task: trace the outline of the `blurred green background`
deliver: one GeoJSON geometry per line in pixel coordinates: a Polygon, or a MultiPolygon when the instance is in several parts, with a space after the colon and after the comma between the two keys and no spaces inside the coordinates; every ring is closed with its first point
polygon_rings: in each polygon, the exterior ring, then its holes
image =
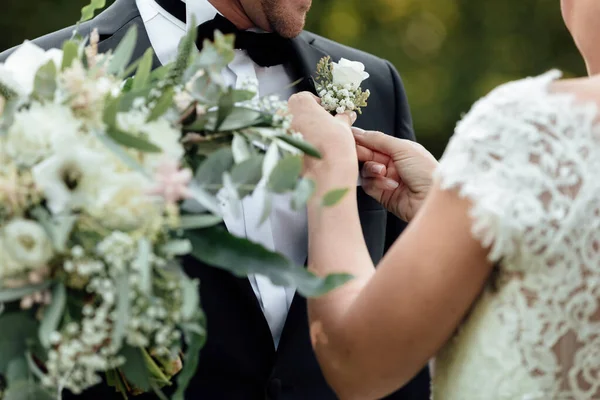
{"type": "MultiPolygon", "coordinates": [[[[561,19],[558,0],[314,0],[307,24],[307,29],[353,47],[361,49],[390,60],[397,68],[402,76],[410,101],[418,140],[437,156],[441,155],[456,122],[473,102],[499,83],[544,72],[555,67],[562,69],[568,76],[585,74],[584,66],[561,19]]],[[[71,24],[79,18],[79,10],[89,0],[2,0],[0,19],[0,50],[71,24]]]]}

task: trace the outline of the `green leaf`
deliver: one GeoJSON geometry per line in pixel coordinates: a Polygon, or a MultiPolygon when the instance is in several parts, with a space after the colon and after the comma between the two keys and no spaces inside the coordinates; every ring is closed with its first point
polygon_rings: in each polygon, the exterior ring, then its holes
{"type": "Polygon", "coordinates": [[[349,192],[349,188],[343,188],[339,189],[335,189],[330,191],[326,193],[322,200],[321,206],[325,207],[330,207],[335,205],[343,199],[345,195],[349,192]]]}
{"type": "Polygon", "coordinates": [[[30,374],[28,365],[25,356],[13,359],[9,362],[6,373],[6,378],[9,385],[13,384],[20,381],[25,381],[29,379],[30,374]]]}
{"type": "MultiPolygon", "coordinates": [[[[211,154],[207,158],[200,166],[196,172],[195,177],[195,181],[202,186],[205,185],[216,185],[221,184],[223,173],[230,170],[234,163],[233,155],[230,148],[223,148],[211,154]]],[[[215,193],[218,190],[214,190],[215,193]]]]}
{"type": "Polygon", "coordinates": [[[287,156],[279,161],[277,165],[269,177],[268,188],[275,193],[284,193],[293,190],[296,186],[302,170],[302,160],[301,156],[287,156]]]}
{"type": "Polygon", "coordinates": [[[45,289],[51,285],[51,281],[47,281],[40,284],[36,285],[27,286],[18,288],[0,288],[0,303],[10,302],[19,300],[24,297],[31,294],[38,292],[45,289]]]}
{"type": "Polygon", "coordinates": [[[181,283],[183,295],[183,301],[181,309],[181,314],[184,321],[192,319],[196,314],[200,308],[199,285],[199,280],[192,280],[186,277],[182,279],[181,283]]]}
{"type": "Polygon", "coordinates": [[[126,79],[125,79],[122,85],[122,90],[121,88],[122,95],[131,91],[133,87],[133,84],[134,78],[130,77],[126,79]]]}
{"type": "Polygon", "coordinates": [[[300,294],[307,297],[318,297],[342,285],[350,280],[352,276],[345,274],[333,274],[323,278],[318,277],[310,272],[306,268],[295,266],[287,259],[280,254],[269,251],[262,246],[244,239],[233,236],[223,229],[215,227],[196,231],[188,231],[186,235],[192,243],[193,247],[192,255],[199,260],[209,265],[223,269],[239,277],[246,277],[252,274],[260,274],[268,277],[274,285],[289,287],[296,287],[300,294]]]}
{"type": "Polygon", "coordinates": [[[300,150],[305,154],[309,156],[321,159],[322,157],[318,150],[311,145],[307,142],[301,139],[296,138],[290,135],[278,135],[277,138],[300,150]]]}
{"type": "Polygon", "coordinates": [[[57,88],[57,84],[56,80],[57,76],[57,69],[56,65],[52,59],[38,70],[35,76],[34,85],[34,91],[35,95],[42,99],[47,100],[52,100],[54,97],[57,88]]]}
{"type": "Polygon", "coordinates": [[[271,193],[267,192],[265,195],[263,206],[263,210],[259,222],[259,226],[266,222],[270,215],[272,210],[272,207],[273,197],[271,193]]]}
{"type": "Polygon", "coordinates": [[[58,329],[66,304],[66,287],[61,283],[57,283],[53,290],[51,304],[46,308],[39,328],[38,335],[40,342],[45,348],[49,348],[51,346],[50,339],[50,334],[58,329]]]}
{"type": "Polygon", "coordinates": [[[247,141],[242,135],[238,134],[234,134],[233,139],[231,144],[231,148],[235,163],[238,164],[250,158],[251,154],[250,147],[247,141]]]}
{"type": "Polygon", "coordinates": [[[220,215],[220,209],[217,200],[213,194],[208,191],[197,185],[193,182],[188,188],[192,196],[192,199],[199,203],[203,208],[202,212],[209,211],[216,215],[220,215]]]}
{"type": "Polygon", "coordinates": [[[192,333],[188,333],[188,347],[183,360],[183,370],[178,374],[177,381],[177,389],[172,398],[174,400],[185,400],[185,392],[191,380],[195,375],[198,366],[201,348],[204,346],[206,336],[192,333]]]}
{"type": "Polygon", "coordinates": [[[79,47],[78,43],[70,40],[63,43],[63,56],[61,70],[64,70],[70,67],[75,60],[79,58],[79,47]]]}
{"type": "Polygon", "coordinates": [[[20,381],[14,384],[10,385],[6,392],[3,393],[3,400],[55,400],[55,397],[53,396],[41,387],[27,380],[28,381],[20,381]]]}
{"type": "Polygon", "coordinates": [[[5,313],[0,316],[0,325],[1,329],[0,340],[0,376],[6,372],[9,362],[16,358],[25,356],[27,348],[27,340],[36,338],[38,324],[35,318],[31,313],[20,311],[19,312],[5,313]]]}
{"type": "Polygon", "coordinates": [[[132,383],[136,387],[146,392],[151,389],[150,375],[141,349],[125,345],[119,354],[125,357],[126,361],[124,365],[120,367],[128,382],[132,383]]]}
{"type": "Polygon", "coordinates": [[[292,208],[295,210],[299,210],[304,207],[310,198],[314,194],[316,187],[315,181],[309,179],[303,178],[298,183],[292,197],[292,208]]]}
{"type": "Polygon", "coordinates": [[[185,215],[180,218],[180,223],[179,228],[186,230],[206,228],[214,226],[222,222],[223,221],[221,217],[210,214],[193,214],[189,215],[185,215]]]}
{"type": "Polygon", "coordinates": [[[189,241],[185,239],[175,240],[171,240],[166,243],[161,247],[161,251],[170,257],[174,257],[186,255],[191,252],[191,245],[189,241]]]}
{"type": "Polygon", "coordinates": [[[229,90],[219,99],[218,108],[217,122],[214,130],[227,130],[220,127],[229,115],[230,115],[234,108],[234,100],[233,89],[229,87],[229,90]]]}
{"type": "Polygon", "coordinates": [[[171,65],[164,65],[162,66],[157,68],[152,71],[150,75],[150,81],[158,81],[163,80],[166,76],[168,72],[171,65]]]}
{"type": "Polygon", "coordinates": [[[117,129],[108,129],[106,132],[107,135],[117,143],[125,147],[135,149],[147,153],[158,153],[163,152],[161,148],[146,140],[140,137],[138,137],[117,129]]]}
{"type": "Polygon", "coordinates": [[[52,216],[44,207],[39,206],[32,209],[31,213],[41,224],[52,241],[55,250],[61,253],[66,251],[67,244],[78,217],[74,215],[62,215],[52,216]]]}
{"type": "Polygon", "coordinates": [[[256,95],[257,94],[253,91],[245,90],[234,90],[233,93],[233,98],[235,103],[241,102],[245,102],[253,99],[256,95]]]}
{"type": "Polygon", "coordinates": [[[153,48],[148,48],[144,54],[137,68],[137,71],[133,83],[132,89],[136,90],[142,89],[149,82],[153,59],[153,48]]]}
{"type": "Polygon", "coordinates": [[[137,26],[133,25],[128,31],[116,49],[109,65],[107,71],[110,74],[122,75],[130,62],[134,51],[137,40],[137,26]]]}
{"type": "Polygon", "coordinates": [[[190,92],[191,96],[203,104],[210,106],[216,104],[218,100],[222,94],[222,90],[221,86],[211,79],[209,75],[206,74],[196,79],[192,85],[192,89],[190,92]]]}
{"type": "Polygon", "coordinates": [[[161,96],[157,99],[155,104],[153,108],[152,108],[148,117],[147,122],[151,122],[157,119],[162,116],[170,109],[173,104],[174,90],[170,88],[165,89],[161,96]]]}
{"type": "Polygon", "coordinates": [[[91,0],[91,2],[86,6],[82,8],[81,13],[81,17],[79,22],[84,22],[89,20],[93,18],[94,16],[95,11],[101,9],[105,7],[106,1],[104,0],[91,0]]]}
{"type": "Polygon", "coordinates": [[[262,178],[262,168],[264,157],[265,156],[259,155],[250,158],[243,162],[234,166],[231,172],[231,178],[233,182],[237,187],[237,191],[239,194],[240,198],[252,193],[254,188],[262,178]]]}
{"type": "Polygon", "coordinates": [[[109,96],[107,96],[103,113],[103,121],[110,127],[115,127],[117,123],[116,120],[120,105],[121,97],[114,98],[109,96]]]}
{"type": "Polygon", "coordinates": [[[138,247],[137,256],[135,261],[140,273],[140,289],[144,295],[151,295],[152,289],[152,267],[150,263],[150,256],[152,252],[152,247],[150,241],[146,238],[142,238],[138,240],[138,247]]]}
{"type": "Polygon", "coordinates": [[[126,329],[129,322],[130,308],[130,295],[129,282],[127,274],[123,274],[120,278],[116,280],[117,297],[116,312],[116,318],[112,335],[112,342],[116,348],[120,348],[123,342],[123,340],[126,334],[126,329]]]}
{"type": "MultiPolygon", "coordinates": [[[[216,130],[223,132],[239,130],[250,127],[255,125],[263,120],[263,115],[261,112],[246,108],[236,107],[227,109],[227,113],[220,125],[218,124],[216,130]]],[[[218,111],[221,112],[221,106],[218,111]]]]}

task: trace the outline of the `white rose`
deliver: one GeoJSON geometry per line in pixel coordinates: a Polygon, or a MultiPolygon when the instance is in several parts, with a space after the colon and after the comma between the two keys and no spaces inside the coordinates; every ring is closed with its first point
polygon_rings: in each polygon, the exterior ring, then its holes
{"type": "Polygon", "coordinates": [[[365,71],[365,65],[359,62],[352,61],[342,58],[339,63],[333,63],[333,83],[339,86],[350,85],[355,88],[359,87],[363,81],[371,76],[365,71]]]}
{"type": "Polygon", "coordinates": [[[75,117],[70,108],[58,104],[50,103],[43,105],[34,102],[30,107],[17,113],[13,123],[7,133],[5,144],[6,153],[20,166],[31,167],[40,161],[50,156],[63,147],[71,145],[77,138],[81,123],[75,117]]]}
{"type": "Polygon", "coordinates": [[[5,278],[14,277],[23,274],[24,267],[14,260],[14,259],[8,251],[0,234],[0,282],[5,278]]]}
{"type": "Polygon", "coordinates": [[[156,222],[161,218],[161,209],[159,205],[147,192],[150,187],[151,182],[139,173],[132,173],[116,174],[112,176],[110,182],[102,188],[95,199],[86,207],[86,211],[101,222],[103,226],[113,230],[127,231],[139,228],[146,224],[159,226],[156,222]]]}
{"type": "Polygon", "coordinates": [[[36,187],[42,191],[47,202],[48,207],[52,213],[57,214],[74,209],[83,208],[95,198],[100,188],[110,182],[112,170],[107,167],[107,159],[104,154],[79,145],[69,147],[65,146],[61,151],[35,166],[32,171],[36,187]]]}
{"type": "Polygon", "coordinates": [[[117,114],[117,124],[119,128],[128,133],[141,136],[145,139],[161,149],[163,153],[145,153],[143,156],[143,165],[150,170],[154,170],[164,158],[165,154],[169,158],[179,160],[184,154],[184,150],[180,141],[181,135],[180,131],[172,127],[168,121],[162,118],[148,123],[146,122],[147,114],[140,111],[130,111],[130,112],[117,114]]]}
{"type": "Polygon", "coordinates": [[[2,231],[3,251],[7,252],[7,259],[11,259],[25,270],[32,270],[45,267],[53,255],[53,251],[51,241],[43,228],[36,222],[30,220],[20,219],[14,219],[7,224],[2,231]]]}
{"type": "Polygon", "coordinates": [[[0,81],[1,81],[23,96],[29,96],[33,91],[35,76],[39,68],[46,64],[51,60],[55,62],[57,69],[61,67],[63,54],[62,50],[54,49],[46,51],[29,41],[25,41],[22,45],[17,48],[6,60],[4,64],[0,64],[0,81]]]}

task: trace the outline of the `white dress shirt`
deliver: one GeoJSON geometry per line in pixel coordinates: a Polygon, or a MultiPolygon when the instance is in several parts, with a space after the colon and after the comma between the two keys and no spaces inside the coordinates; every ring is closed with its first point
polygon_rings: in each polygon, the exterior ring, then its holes
{"type": "MultiPolygon", "coordinates": [[[[291,197],[287,195],[278,195],[273,198],[271,214],[265,223],[259,225],[265,194],[264,190],[258,189],[253,195],[242,200],[241,210],[231,210],[224,195],[219,197],[225,224],[230,233],[261,244],[268,249],[282,253],[298,266],[302,266],[307,259],[308,235],[306,211],[297,212],[291,209],[291,197]]],[[[235,50],[235,60],[222,72],[228,84],[237,87],[249,81],[258,81],[259,96],[277,94],[283,99],[288,99],[295,91],[288,86],[294,81],[282,65],[266,68],[259,66],[252,61],[245,51],[235,50]]],[[[149,36],[150,41],[159,60],[164,64],[175,60],[179,41],[185,34],[188,27],[163,9],[153,0],[135,0],[149,36]]],[[[272,333],[275,347],[277,348],[290,305],[295,293],[295,288],[283,288],[275,286],[264,276],[256,275],[248,277],[263,311],[272,333]]],[[[188,22],[194,15],[198,25],[211,19],[219,12],[206,0],[188,0],[186,5],[188,22]]]]}

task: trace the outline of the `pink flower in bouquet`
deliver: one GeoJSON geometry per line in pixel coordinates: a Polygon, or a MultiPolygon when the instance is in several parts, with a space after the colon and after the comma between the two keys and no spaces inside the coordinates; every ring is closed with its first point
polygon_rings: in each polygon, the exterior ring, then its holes
{"type": "Polygon", "coordinates": [[[173,204],[181,200],[192,197],[192,194],[188,186],[192,178],[192,170],[179,168],[178,162],[170,159],[165,159],[160,164],[156,170],[155,175],[155,179],[156,185],[150,189],[149,194],[153,195],[157,195],[161,197],[169,204],[173,204]]]}

